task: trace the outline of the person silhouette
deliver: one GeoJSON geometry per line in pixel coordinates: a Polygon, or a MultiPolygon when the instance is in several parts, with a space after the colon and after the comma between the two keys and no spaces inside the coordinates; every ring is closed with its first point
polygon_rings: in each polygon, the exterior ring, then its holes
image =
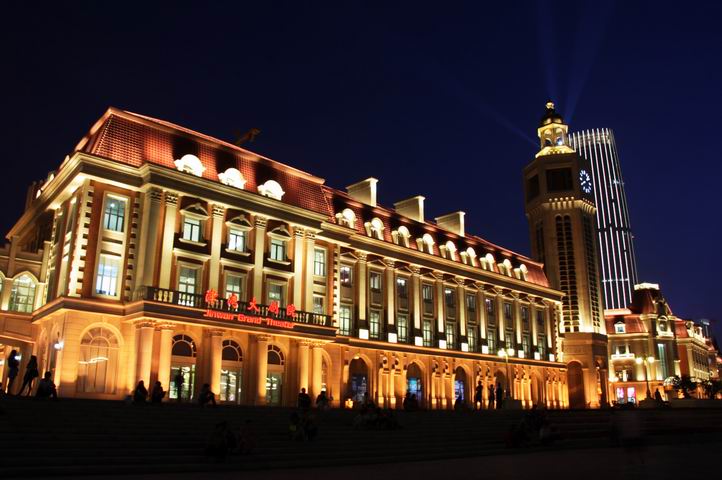
{"type": "Polygon", "coordinates": [[[36,398],[50,398],[57,399],[57,392],[56,387],[52,379],[52,372],[45,372],[43,379],[39,381],[38,386],[36,393],[36,398]]]}
{"type": "Polygon", "coordinates": [[[160,404],[165,396],[166,392],[162,389],[162,384],[160,381],[156,381],[151,391],[151,403],[156,404],[160,404]]]}
{"type": "Polygon", "coordinates": [[[8,395],[12,395],[12,385],[14,381],[18,374],[19,368],[19,361],[17,358],[18,354],[17,350],[13,349],[10,353],[7,360],[7,366],[8,370],[6,392],[8,395]]]}
{"type": "Polygon", "coordinates": [[[184,381],[184,377],[181,371],[179,370],[177,374],[174,377],[174,384],[176,391],[177,401],[180,402],[182,401],[182,389],[184,381]]]}
{"type": "Polygon", "coordinates": [[[495,406],[495,398],[494,385],[493,383],[489,385],[488,390],[488,408],[489,410],[493,410],[495,406]]]}
{"type": "Polygon", "coordinates": [[[39,375],[37,363],[37,357],[32,354],[26,366],[23,382],[22,386],[18,394],[21,396],[27,387],[27,396],[30,396],[32,390],[32,386],[33,382],[39,375]]]}
{"type": "Polygon", "coordinates": [[[474,406],[477,410],[482,408],[483,400],[483,386],[481,381],[478,381],[478,383],[475,390],[474,401],[474,406]]]}
{"type": "Polygon", "coordinates": [[[199,393],[198,400],[199,405],[204,406],[209,403],[215,407],[216,405],[215,394],[212,392],[209,383],[204,383],[199,393]]]}
{"type": "Polygon", "coordinates": [[[495,399],[496,401],[496,406],[497,410],[502,408],[502,403],[504,399],[504,391],[501,386],[501,384],[497,384],[495,399]]]}
{"type": "Polygon", "coordinates": [[[297,407],[301,410],[305,411],[311,408],[311,400],[310,396],[306,393],[306,389],[301,387],[301,391],[298,395],[297,403],[297,407]]]}
{"type": "Polygon", "coordinates": [[[135,389],[133,393],[133,403],[138,404],[144,404],[148,395],[148,392],[144,384],[144,380],[140,380],[137,384],[135,389]]]}

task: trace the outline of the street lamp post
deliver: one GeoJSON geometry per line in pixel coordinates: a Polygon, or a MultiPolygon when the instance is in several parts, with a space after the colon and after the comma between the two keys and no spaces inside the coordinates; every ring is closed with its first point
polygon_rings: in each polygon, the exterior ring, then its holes
{"type": "Polygon", "coordinates": [[[652,398],[649,381],[648,364],[654,363],[655,359],[653,356],[650,356],[641,358],[641,357],[636,358],[635,362],[638,364],[644,364],[644,368],[646,385],[646,399],[650,399],[652,398]]]}

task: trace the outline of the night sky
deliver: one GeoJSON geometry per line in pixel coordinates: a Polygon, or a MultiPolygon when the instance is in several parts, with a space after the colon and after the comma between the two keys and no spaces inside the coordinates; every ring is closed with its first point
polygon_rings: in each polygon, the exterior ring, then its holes
{"type": "Polygon", "coordinates": [[[374,2],[362,3],[258,2],[200,9],[175,2],[162,6],[133,6],[125,2],[90,2],[72,7],[19,1],[4,7],[2,125],[3,162],[7,170],[0,226],[5,233],[22,212],[26,186],[55,169],[109,105],[163,119],[227,140],[255,126],[263,131],[249,149],[325,178],[328,185],[340,188],[371,175],[379,179],[380,202],[386,205],[419,193],[426,196],[427,219],[459,209],[466,211],[467,231],[514,250],[529,254],[527,223],[524,215],[521,171],[537,151],[536,128],[547,98],[552,98],[573,130],[607,127],[615,131],[631,211],[640,280],[659,283],[674,312],[682,317],[722,319],[718,277],[722,268],[720,257],[720,115],[722,111],[722,4],[718,2],[517,2],[374,2]]]}

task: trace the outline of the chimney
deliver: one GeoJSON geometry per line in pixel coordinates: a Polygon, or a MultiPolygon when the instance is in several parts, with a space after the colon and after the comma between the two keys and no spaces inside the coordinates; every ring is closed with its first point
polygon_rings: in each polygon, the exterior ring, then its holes
{"type": "Polygon", "coordinates": [[[436,222],[439,227],[443,229],[458,234],[456,235],[465,236],[464,221],[465,212],[461,211],[457,211],[444,215],[435,218],[436,222]]]}
{"type": "Polygon", "coordinates": [[[397,213],[413,220],[424,223],[424,203],[425,197],[419,195],[394,203],[394,207],[397,213]]]}
{"type": "Polygon", "coordinates": [[[366,179],[347,187],[347,192],[350,197],[365,204],[375,207],[377,197],[376,195],[377,191],[376,187],[378,180],[372,177],[366,179]]]}

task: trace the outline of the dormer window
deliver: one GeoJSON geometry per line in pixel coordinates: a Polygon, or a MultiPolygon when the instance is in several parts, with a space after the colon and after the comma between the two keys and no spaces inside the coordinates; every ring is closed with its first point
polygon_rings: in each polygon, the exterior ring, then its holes
{"type": "Polygon", "coordinates": [[[495,263],[495,259],[493,255],[491,253],[487,253],[481,260],[482,268],[486,270],[493,271],[494,269],[493,267],[495,263]]]}
{"type": "Polygon", "coordinates": [[[503,262],[498,265],[500,273],[501,273],[508,276],[512,276],[512,267],[511,263],[509,259],[505,259],[503,262]]]}
{"type": "Polygon", "coordinates": [[[371,221],[366,223],[365,225],[368,235],[379,240],[383,240],[383,235],[384,225],[382,221],[378,217],[374,217],[371,221]]]}
{"type": "Polygon", "coordinates": [[[279,183],[273,180],[268,180],[263,184],[258,186],[258,191],[261,195],[275,199],[280,201],[285,193],[279,183]]]}
{"type": "Polygon", "coordinates": [[[352,209],[346,208],[340,213],[336,214],[336,217],[339,224],[351,228],[355,228],[355,224],[356,218],[355,214],[352,209]]]}
{"type": "Polygon", "coordinates": [[[442,248],[442,254],[443,254],[445,258],[452,260],[456,260],[456,255],[457,249],[453,242],[449,241],[447,241],[445,245],[442,248]]]}
{"type": "Polygon", "coordinates": [[[410,233],[407,227],[401,225],[397,230],[392,233],[392,235],[396,244],[406,246],[404,247],[409,247],[409,243],[410,233]]]}
{"type": "Polygon", "coordinates": [[[626,329],[625,324],[626,323],[620,322],[614,324],[615,332],[617,334],[622,334],[626,333],[626,329]]]}
{"type": "Polygon", "coordinates": [[[420,249],[426,253],[433,254],[434,239],[429,233],[425,233],[421,239],[418,239],[420,249]]]}
{"type": "Polygon", "coordinates": [[[182,157],[174,162],[178,170],[183,172],[192,174],[196,176],[201,177],[205,169],[200,160],[197,156],[191,154],[187,154],[182,157]]]}
{"type": "Polygon", "coordinates": [[[468,265],[476,266],[476,258],[477,256],[475,251],[472,247],[468,247],[464,253],[466,254],[464,255],[466,259],[465,263],[470,264],[468,265]]]}
{"type": "Polygon", "coordinates": [[[225,172],[219,173],[218,176],[221,183],[240,189],[244,188],[246,181],[245,179],[239,170],[235,168],[228,168],[225,172]]]}

